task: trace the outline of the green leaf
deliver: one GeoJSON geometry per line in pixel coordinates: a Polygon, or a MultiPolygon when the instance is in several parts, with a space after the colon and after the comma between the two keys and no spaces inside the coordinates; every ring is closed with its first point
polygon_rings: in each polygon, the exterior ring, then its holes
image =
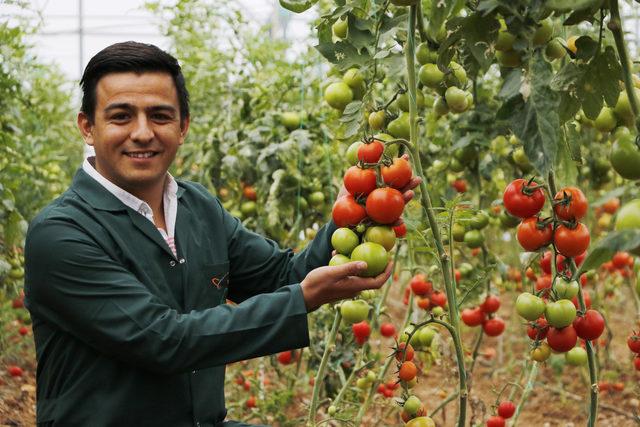
{"type": "Polygon", "coordinates": [[[4,233],[5,245],[9,247],[14,246],[21,245],[23,239],[26,232],[26,222],[18,212],[15,210],[10,212],[6,221],[5,226],[4,233]]]}
{"type": "Polygon", "coordinates": [[[595,40],[590,37],[586,36],[580,36],[576,41],[577,52],[576,57],[577,59],[586,61],[594,57],[598,51],[599,46],[595,40]]]}
{"type": "Polygon", "coordinates": [[[502,87],[499,93],[499,97],[507,100],[520,95],[520,90],[522,83],[523,77],[521,69],[512,69],[504,78],[504,82],[502,87]]]}
{"type": "Polygon", "coordinates": [[[434,41],[437,40],[438,33],[444,23],[454,10],[459,8],[459,3],[465,4],[459,0],[438,0],[431,3],[431,9],[427,29],[427,33],[430,39],[434,41]]]}
{"type": "Polygon", "coordinates": [[[601,5],[603,0],[548,0],[546,4],[547,7],[555,11],[564,12],[571,10],[579,10],[592,7],[601,5]]]}
{"type": "Polygon", "coordinates": [[[595,269],[605,262],[611,259],[614,254],[619,251],[627,251],[632,250],[640,246],[640,230],[622,230],[609,233],[606,237],[598,242],[591,250],[589,254],[580,268],[578,274],[582,272],[595,269]]]}
{"type": "Polygon", "coordinates": [[[587,8],[587,9],[578,10],[573,12],[563,23],[564,26],[576,25],[584,21],[588,22],[593,23],[595,19],[594,14],[598,9],[587,8]]]}
{"type": "Polygon", "coordinates": [[[279,0],[280,5],[284,8],[292,12],[297,13],[301,13],[307,10],[313,6],[319,0],[279,0]]]}
{"type": "Polygon", "coordinates": [[[524,104],[516,105],[516,109],[512,114],[511,124],[513,132],[523,143],[525,151],[530,160],[540,173],[546,176],[554,164],[558,150],[559,136],[558,130],[560,126],[558,111],[560,100],[559,94],[551,89],[549,85],[553,74],[551,66],[543,57],[541,52],[536,52],[530,62],[530,93],[524,104]]]}
{"type": "Polygon", "coordinates": [[[560,97],[559,113],[560,123],[564,123],[572,119],[577,114],[580,109],[580,100],[573,96],[568,92],[560,92],[561,99],[560,97]]]}
{"type": "Polygon", "coordinates": [[[585,68],[582,66],[573,62],[568,62],[555,74],[551,81],[550,86],[554,91],[566,91],[571,90],[577,87],[578,83],[584,74],[585,68]]]}

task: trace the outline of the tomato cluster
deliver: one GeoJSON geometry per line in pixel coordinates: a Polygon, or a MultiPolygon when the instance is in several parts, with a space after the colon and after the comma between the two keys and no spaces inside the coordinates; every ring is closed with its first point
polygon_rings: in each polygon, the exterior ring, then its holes
{"type": "Polygon", "coordinates": [[[636,370],[640,371],[640,334],[634,330],[629,336],[627,340],[627,344],[629,348],[634,354],[634,359],[633,363],[636,370]]]}
{"type": "Polygon", "coordinates": [[[461,313],[461,320],[468,326],[474,327],[482,325],[484,333],[493,337],[501,335],[505,328],[505,323],[503,319],[495,315],[500,306],[500,300],[498,296],[494,295],[488,295],[482,303],[477,307],[464,309],[461,313]]]}
{"type": "Polygon", "coordinates": [[[515,414],[516,408],[515,404],[512,402],[507,400],[499,403],[497,407],[497,415],[489,417],[486,423],[486,427],[504,427],[506,423],[506,420],[510,418],[515,414]]]}
{"type": "Polygon", "coordinates": [[[409,300],[409,296],[412,291],[416,298],[416,303],[419,308],[430,311],[433,314],[437,316],[442,315],[447,304],[446,294],[439,290],[434,290],[432,282],[426,279],[424,274],[419,273],[413,276],[408,285],[405,289],[405,293],[403,301],[405,305],[408,305],[409,300]]]}

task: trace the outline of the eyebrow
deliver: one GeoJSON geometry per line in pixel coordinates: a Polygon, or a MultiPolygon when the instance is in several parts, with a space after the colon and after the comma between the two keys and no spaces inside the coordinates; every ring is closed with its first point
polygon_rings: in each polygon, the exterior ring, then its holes
{"type": "MultiPolygon", "coordinates": [[[[168,111],[173,113],[177,113],[177,109],[171,105],[165,104],[159,104],[161,105],[152,106],[145,109],[146,111],[151,112],[164,111],[168,111]]],[[[120,109],[131,110],[135,109],[131,104],[127,103],[115,103],[108,105],[103,112],[107,113],[112,110],[120,109]]]]}

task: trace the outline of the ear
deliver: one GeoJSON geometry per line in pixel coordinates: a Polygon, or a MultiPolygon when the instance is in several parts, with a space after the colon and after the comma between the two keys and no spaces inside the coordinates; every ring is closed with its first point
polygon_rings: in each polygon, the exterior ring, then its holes
{"type": "Polygon", "coordinates": [[[181,146],[184,142],[188,133],[190,122],[190,117],[186,116],[181,122],[180,126],[181,130],[180,135],[180,144],[181,146]]]}
{"type": "Polygon", "coordinates": [[[93,130],[93,125],[89,119],[89,117],[83,112],[79,112],[77,118],[77,125],[86,144],[92,146],[94,145],[94,141],[92,132],[93,130]]]}

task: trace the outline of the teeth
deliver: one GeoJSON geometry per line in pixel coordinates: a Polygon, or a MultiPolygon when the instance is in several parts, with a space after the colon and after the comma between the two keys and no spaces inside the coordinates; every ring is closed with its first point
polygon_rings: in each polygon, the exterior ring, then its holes
{"type": "Polygon", "coordinates": [[[146,152],[142,153],[127,153],[128,156],[136,158],[148,158],[153,156],[155,154],[152,152],[146,152]]]}

